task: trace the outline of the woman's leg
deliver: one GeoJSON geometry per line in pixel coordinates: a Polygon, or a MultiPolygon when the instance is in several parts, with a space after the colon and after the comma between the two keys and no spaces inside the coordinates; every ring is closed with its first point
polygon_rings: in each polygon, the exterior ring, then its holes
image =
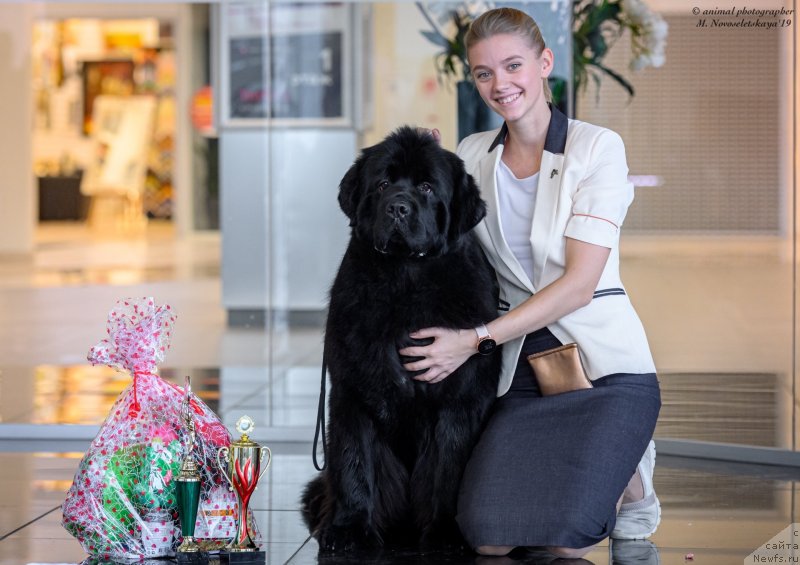
{"type": "Polygon", "coordinates": [[[655,443],[651,440],[634,474],[627,485],[623,494],[623,503],[618,509],[615,528],[610,537],[616,539],[645,539],[654,533],[660,523],[660,503],[653,487],[653,474],[655,462],[655,443]]]}
{"type": "Polygon", "coordinates": [[[644,497],[644,485],[638,468],[630,480],[624,491],[621,503],[627,503],[641,501],[644,497]]]}
{"type": "MultiPolygon", "coordinates": [[[[653,433],[642,422],[654,424],[660,404],[656,375],[620,375],[599,378],[594,389],[570,393],[559,398],[542,398],[515,392],[514,388],[497,401],[494,412],[467,466],[462,480],[457,520],[465,538],[477,553],[487,556],[506,556],[515,546],[544,545],[557,556],[577,559],[591,552],[598,542],[610,534],[607,530],[597,531],[597,521],[587,517],[598,516],[610,524],[628,486],[628,500],[635,500],[644,480],[645,494],[649,495],[648,468],[642,467],[641,478],[622,475],[637,469],[635,464],[623,470],[618,461],[632,459],[631,446],[645,441],[643,435],[653,433]],[[576,430],[593,428],[592,437],[580,436],[569,444],[569,456],[577,463],[569,468],[569,477],[547,475],[549,454],[560,454],[564,446],[549,434],[527,433],[563,424],[565,415],[576,430]],[[602,412],[611,424],[598,426],[596,421],[602,412]],[[520,452],[544,454],[540,457],[518,457],[520,452]],[[603,458],[602,449],[611,449],[616,455],[603,458]],[[591,404],[595,410],[591,413],[581,407],[591,404]],[[542,505],[551,503],[554,507],[548,512],[542,505]],[[621,407],[626,417],[618,420],[621,407]],[[542,474],[535,473],[541,463],[542,474]]],[[[514,382],[524,377],[533,382],[532,375],[519,369],[514,382]]],[[[617,514],[627,512],[624,504],[617,514]]]]}
{"type": "Polygon", "coordinates": [[[478,554],[486,556],[504,556],[511,552],[516,546],[488,546],[480,546],[474,549],[478,554]]]}
{"type": "MultiPolygon", "coordinates": [[[[638,468],[631,478],[623,494],[618,501],[616,505],[617,513],[623,503],[635,502],[644,499],[644,486],[638,468]]],[[[591,551],[595,546],[584,547],[586,548],[546,547],[549,552],[558,557],[568,559],[576,559],[581,558],[591,551]]]]}
{"type": "MultiPolygon", "coordinates": [[[[640,479],[638,467],[623,494],[616,503],[616,510],[618,513],[622,504],[640,500],[644,497],[643,488],[643,481],[640,479]]],[[[569,559],[576,559],[581,558],[597,546],[593,545],[583,548],[572,548],[552,546],[546,548],[548,552],[560,558],[569,559]]],[[[497,546],[487,545],[475,548],[476,553],[485,556],[505,556],[513,550],[516,546],[497,546]]]]}
{"type": "MultiPolygon", "coordinates": [[[[583,548],[547,547],[546,550],[552,554],[560,558],[571,559],[577,559],[583,557],[597,546],[594,545],[583,548]]],[[[480,546],[475,549],[476,553],[485,556],[504,556],[511,552],[516,547],[512,546],[480,546]]]]}

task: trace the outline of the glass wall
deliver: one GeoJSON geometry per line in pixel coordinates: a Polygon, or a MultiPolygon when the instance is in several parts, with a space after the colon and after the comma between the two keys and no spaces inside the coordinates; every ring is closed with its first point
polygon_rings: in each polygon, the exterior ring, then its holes
{"type": "MultiPolygon", "coordinates": [[[[337,204],[338,184],[361,148],[374,144],[403,124],[441,130],[443,146],[452,150],[467,132],[459,131],[459,96],[475,108],[482,105],[471,83],[464,83],[464,72],[456,60],[452,73],[442,73],[441,42],[458,31],[454,16],[463,23],[487,6],[461,3],[389,3],[319,4],[236,2],[219,6],[219,128],[222,165],[223,299],[236,305],[235,318],[253,316],[264,307],[270,340],[269,390],[265,391],[269,420],[275,428],[312,425],[316,416],[327,293],[349,237],[348,221],[337,204]],[[229,258],[245,245],[258,247],[257,257],[229,258]],[[265,223],[240,219],[264,213],[265,223]],[[244,293],[252,293],[249,305],[237,302],[244,293]],[[252,187],[263,181],[263,194],[252,187]]],[[[565,83],[569,68],[566,3],[533,3],[520,5],[539,18],[558,59],[554,80],[565,83]]],[[[497,116],[487,115],[483,127],[497,127],[501,122],[497,116]]]]}
{"type": "MultiPolygon", "coordinates": [[[[176,382],[191,373],[208,402],[231,424],[244,412],[253,412],[274,439],[310,440],[316,415],[327,292],[349,236],[349,226],[337,203],[338,184],[360,149],[378,142],[391,130],[406,124],[440,129],[443,147],[454,150],[466,127],[497,127],[496,115],[468,125],[472,92],[457,61],[448,75],[442,40],[455,36],[459,25],[488,6],[484,3],[357,2],[352,4],[230,2],[208,5],[162,4],[149,19],[134,5],[39,4],[13,14],[22,30],[4,50],[29,54],[4,69],[23,89],[5,80],[6,100],[19,100],[27,119],[1,134],[3,147],[16,150],[18,134],[29,149],[5,167],[26,182],[2,186],[3,208],[15,210],[0,256],[0,294],[7,323],[1,341],[3,422],[98,424],[127,379],[112,372],[85,367],[84,352],[104,335],[103,319],[117,298],[151,294],[177,308],[180,321],[163,373],[176,382]],[[155,96],[167,107],[154,113],[140,200],[127,203],[149,227],[102,236],[84,221],[91,202],[107,208],[99,223],[123,216],[113,198],[102,199],[78,179],[68,189],[79,198],[61,202],[67,184],[42,188],[41,177],[63,177],[82,160],[97,165],[98,141],[85,130],[93,112],[84,105],[93,72],[106,75],[102,93],[108,97],[155,96]],[[71,215],[29,223],[27,241],[18,216],[50,213],[71,215]]],[[[623,280],[646,328],[662,382],[664,403],[656,437],[794,449],[796,428],[796,298],[793,104],[795,61],[789,29],[756,30],[698,27],[697,16],[666,3],[652,5],[669,26],[664,65],[633,72],[629,33],[614,41],[603,63],[632,85],[632,96],[607,73],[572,100],[571,2],[514,3],[535,17],[557,62],[550,83],[565,113],[614,130],[622,136],[637,196],[625,222],[621,247],[623,280]]]]}
{"type": "MultiPolygon", "coordinates": [[[[776,34],[730,33],[731,29],[697,27],[698,18],[685,10],[663,13],[669,28],[665,65],[629,75],[636,92],[630,99],[614,81],[604,79],[598,101],[593,94],[579,98],[578,117],[616,129],[625,139],[630,172],[637,180],[636,197],[623,230],[623,276],[647,329],[663,386],[664,405],[656,436],[790,449],[794,446],[793,414],[794,348],[793,175],[792,38],[788,28],[776,34]]],[[[629,55],[629,37],[622,38],[607,57],[613,69],[625,69],[629,55]]]]}
{"type": "MultiPolygon", "coordinates": [[[[759,34],[698,27],[695,15],[664,5],[661,14],[669,28],[664,66],[632,72],[630,34],[614,41],[604,64],[628,80],[635,93],[630,94],[607,74],[577,95],[574,111],[564,96],[564,108],[579,119],[614,129],[623,137],[636,196],[623,229],[622,250],[623,280],[645,325],[658,366],[664,393],[664,406],[656,437],[793,449],[793,326],[792,109],[788,101],[794,64],[789,33],[759,34]]],[[[237,29],[236,20],[263,23],[258,50],[273,52],[265,98],[237,110],[235,97],[252,94],[235,70],[221,106],[233,129],[260,125],[268,130],[265,153],[269,162],[270,284],[277,333],[320,335],[321,326],[300,329],[294,319],[324,308],[326,283],[334,271],[347,234],[343,216],[328,226],[322,247],[315,227],[325,226],[336,207],[337,182],[359,148],[376,143],[391,130],[406,123],[441,129],[443,146],[454,149],[459,139],[460,67],[450,77],[436,71],[442,63],[437,37],[456,34],[452,14],[462,17],[486,7],[463,3],[365,3],[333,9],[281,3],[268,8],[244,3],[226,6],[228,33],[252,37],[256,30],[237,29]]],[[[520,5],[541,22],[544,39],[557,55],[553,78],[563,78],[569,91],[571,43],[565,34],[570,3],[533,2],[520,5]]],[[[315,396],[320,344],[309,344],[317,353],[307,357],[308,400],[315,396]]],[[[232,50],[244,41],[223,35],[221,53],[231,66],[245,62],[232,50]]],[[[295,345],[291,339],[283,339],[287,354],[295,345]]],[[[265,68],[264,57],[247,63],[265,68]]],[[[281,397],[277,405],[291,405],[290,397],[281,397]]]]}
{"type": "Polygon", "coordinates": [[[194,165],[204,166],[208,158],[194,154],[193,137],[208,133],[196,109],[195,92],[210,78],[201,71],[209,62],[208,7],[174,4],[39,3],[2,8],[1,74],[3,86],[2,181],[0,185],[0,314],[3,320],[0,353],[0,416],[3,438],[42,437],[35,427],[41,424],[71,424],[61,432],[89,439],[131,377],[102,367],[88,367],[86,356],[91,347],[106,335],[105,318],[117,299],[148,294],[175,307],[183,316],[162,373],[175,382],[182,382],[185,366],[198,376],[198,391],[213,405],[216,400],[217,349],[226,314],[219,303],[219,233],[204,234],[193,216],[193,189],[206,194],[205,179],[191,179],[194,165]]]}

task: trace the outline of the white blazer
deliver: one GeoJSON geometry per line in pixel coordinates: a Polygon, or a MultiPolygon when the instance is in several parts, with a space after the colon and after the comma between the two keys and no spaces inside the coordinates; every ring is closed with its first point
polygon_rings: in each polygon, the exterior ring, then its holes
{"type": "MultiPolygon", "coordinates": [[[[567,237],[610,248],[610,254],[591,303],[547,326],[562,343],[577,342],[588,377],[592,380],[615,373],[652,373],[656,370],[643,327],[628,297],[619,275],[619,230],[633,197],[633,184],[627,180],[628,169],[623,141],[615,131],[567,117],[550,103],[551,116],[542,157],[530,239],[533,253],[533,281],[529,278],[506,242],[501,229],[495,175],[503,151],[507,128],[505,124],[497,130],[470,135],[459,144],[457,152],[479,185],[487,207],[487,216],[475,227],[475,233],[497,274],[501,298],[515,308],[540,289],[552,283],[564,274],[567,237]]],[[[502,369],[497,396],[505,394],[510,387],[525,337],[504,343],[502,369]]]]}

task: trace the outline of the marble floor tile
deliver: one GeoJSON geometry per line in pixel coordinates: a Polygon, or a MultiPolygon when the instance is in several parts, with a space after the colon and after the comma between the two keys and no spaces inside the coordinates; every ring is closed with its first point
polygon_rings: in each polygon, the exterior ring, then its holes
{"type": "MultiPolygon", "coordinates": [[[[101,424],[118,394],[131,382],[128,376],[103,367],[87,366],[87,350],[105,336],[105,317],[120,297],[151,295],[178,311],[175,337],[160,374],[178,385],[186,373],[192,376],[194,389],[231,430],[241,415],[250,414],[263,434],[253,437],[272,448],[274,459],[252,501],[270,564],[315,564],[368,563],[390,565],[417,563],[499,565],[516,562],[548,563],[547,556],[518,551],[508,558],[491,559],[471,555],[390,551],[321,557],[299,514],[299,497],[305,484],[315,475],[310,452],[318,399],[323,327],[293,325],[282,312],[275,313],[264,327],[229,327],[221,298],[219,237],[211,236],[175,238],[169,226],[154,224],[141,239],[96,241],[90,232],[65,225],[41,232],[32,258],[0,258],[0,424],[101,424]],[[302,444],[274,441],[276,433],[289,430],[299,434],[302,444]]],[[[732,242],[673,243],[625,237],[621,249],[623,277],[648,334],[659,369],[663,406],[656,436],[790,448],[800,427],[793,415],[800,405],[793,395],[793,265],[781,251],[781,242],[762,241],[755,245],[732,242]]],[[[800,518],[800,475],[794,470],[659,456],[654,482],[662,504],[662,523],[650,542],[635,544],[602,543],[583,561],[600,565],[739,565],[756,549],[800,518]]],[[[38,441],[0,453],[0,565],[80,563],[87,554],[60,525],[60,508],[88,441],[38,441]]],[[[11,449],[12,439],[1,445],[11,449]]]]}
{"type": "MultiPolygon", "coordinates": [[[[585,561],[599,565],[656,563],[685,565],[691,561],[699,565],[741,563],[749,554],[797,520],[796,500],[800,479],[795,471],[776,472],[761,466],[751,466],[738,475],[722,462],[708,462],[698,465],[696,460],[675,459],[664,456],[656,467],[655,486],[661,500],[663,513],[661,525],[650,541],[631,548],[620,542],[604,542],[586,556],[585,561]],[[695,559],[683,562],[690,553],[695,559]],[[659,561],[652,561],[656,551],[659,561]]],[[[57,454],[0,453],[0,494],[5,503],[1,508],[3,530],[0,534],[0,563],[79,563],[85,556],[79,545],[60,525],[60,510],[45,513],[62,500],[77,461],[76,457],[57,454]]],[[[426,553],[393,550],[342,555],[319,555],[316,542],[308,539],[308,533],[300,517],[298,496],[304,484],[315,473],[306,454],[281,454],[279,448],[274,461],[253,499],[252,508],[272,563],[312,564],[370,563],[388,565],[407,563],[477,564],[492,563],[547,563],[543,555],[517,551],[505,560],[485,558],[470,554],[426,553]]]]}

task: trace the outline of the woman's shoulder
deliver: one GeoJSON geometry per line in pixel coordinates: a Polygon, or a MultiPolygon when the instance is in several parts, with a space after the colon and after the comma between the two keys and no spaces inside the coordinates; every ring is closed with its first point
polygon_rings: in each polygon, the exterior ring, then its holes
{"type": "Polygon", "coordinates": [[[467,160],[468,158],[487,153],[492,144],[497,137],[501,128],[497,128],[493,130],[472,134],[463,139],[458,145],[456,152],[462,159],[467,160]]]}
{"type": "Polygon", "coordinates": [[[592,143],[599,139],[606,140],[611,142],[622,141],[621,136],[615,131],[609,128],[588,122],[570,118],[568,125],[568,144],[581,143],[579,144],[592,143]]]}

